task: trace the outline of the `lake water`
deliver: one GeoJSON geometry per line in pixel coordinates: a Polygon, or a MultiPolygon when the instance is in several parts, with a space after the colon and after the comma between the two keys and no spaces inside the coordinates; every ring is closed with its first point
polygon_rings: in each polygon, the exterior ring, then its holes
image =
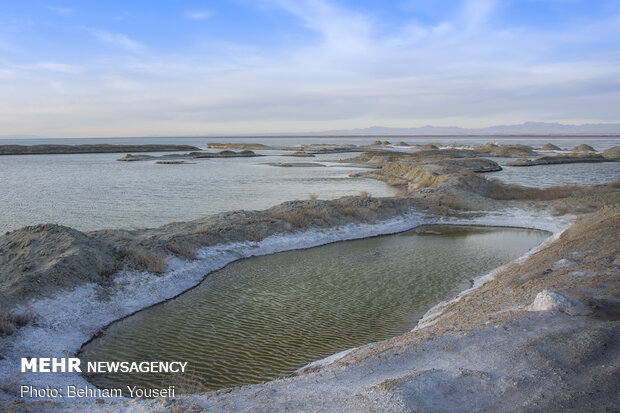
{"type": "Polygon", "coordinates": [[[568,185],[589,185],[613,182],[620,178],[620,162],[588,163],[563,164],[553,165],[542,165],[531,167],[516,167],[506,166],[506,164],[515,160],[511,158],[491,158],[502,166],[503,170],[496,172],[486,174],[487,177],[495,177],[506,183],[523,185],[542,188],[553,186],[568,185]]]}
{"type": "MultiPolygon", "coordinates": [[[[152,162],[115,162],[122,154],[35,155],[19,156],[0,156],[0,233],[38,223],[57,223],[83,230],[110,228],[153,227],[175,221],[193,220],[214,213],[239,209],[264,209],[288,200],[307,199],[312,193],[324,200],[366,191],[374,196],[391,196],[396,191],[382,182],[369,179],[350,179],[347,174],[364,170],[338,161],[356,154],[331,154],[308,158],[282,157],[279,151],[257,151],[269,156],[254,158],[206,159],[183,165],[159,165],[152,162]],[[270,162],[318,162],[327,167],[281,168],[265,165],[270,162]]],[[[503,144],[520,143],[536,146],[551,142],[563,148],[571,148],[585,141],[599,151],[620,144],[619,138],[562,138],[428,137],[288,137],[196,138],[36,139],[22,140],[0,140],[0,144],[29,144],[52,143],[60,144],[101,143],[135,144],[158,143],[189,144],[204,148],[206,142],[254,142],[277,146],[293,146],[310,143],[368,144],[378,139],[396,142],[403,140],[411,144],[433,142],[448,145],[475,145],[494,140],[503,144]]],[[[535,186],[608,182],[620,177],[620,163],[542,166],[529,168],[511,168],[492,174],[507,182],[535,186]]]]}
{"type": "Polygon", "coordinates": [[[152,161],[136,162],[116,162],[124,154],[82,154],[78,155],[46,155],[0,156],[0,233],[29,225],[44,223],[58,223],[82,230],[110,228],[153,227],[176,221],[192,220],[218,212],[241,209],[264,209],[288,200],[308,199],[310,193],[318,195],[319,199],[330,199],[347,195],[357,195],[363,190],[375,196],[389,196],[396,193],[394,189],[377,180],[349,178],[347,174],[366,170],[346,164],[338,164],[338,160],[352,154],[335,154],[321,155],[314,158],[294,158],[275,155],[253,158],[202,159],[191,164],[173,165],[159,165],[152,161]],[[327,167],[276,167],[264,164],[270,162],[280,163],[303,162],[317,162],[327,167]]]}
{"type": "Polygon", "coordinates": [[[177,392],[196,392],[259,382],[287,375],[308,363],[346,349],[397,335],[412,329],[423,314],[436,303],[449,298],[472,285],[470,280],[522,255],[549,236],[546,232],[511,228],[427,226],[400,234],[336,243],[310,249],[285,252],[237,261],[211,274],[197,287],[168,302],[149,308],[111,325],[103,335],[86,345],[79,357],[85,361],[187,361],[189,372],[183,376],[160,374],[112,374],[89,376],[88,380],[99,387],[140,386],[158,388],[177,385],[177,392]]]}

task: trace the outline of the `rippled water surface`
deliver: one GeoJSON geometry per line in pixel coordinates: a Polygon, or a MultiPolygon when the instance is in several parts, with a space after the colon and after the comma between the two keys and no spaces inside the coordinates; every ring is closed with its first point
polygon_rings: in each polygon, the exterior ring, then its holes
{"type": "Polygon", "coordinates": [[[304,250],[297,250],[241,260],[209,275],[201,285],[170,301],[142,311],[111,325],[105,334],[85,346],[81,359],[105,361],[188,361],[189,373],[184,376],[148,374],[100,375],[88,378],[98,386],[138,385],[159,388],[176,384],[178,391],[201,391],[259,382],[289,374],[305,364],[346,349],[393,336],[412,329],[423,314],[436,303],[449,298],[471,285],[470,280],[519,256],[540,243],[548,234],[540,231],[506,228],[427,226],[404,233],[361,240],[341,242],[304,250]]]}

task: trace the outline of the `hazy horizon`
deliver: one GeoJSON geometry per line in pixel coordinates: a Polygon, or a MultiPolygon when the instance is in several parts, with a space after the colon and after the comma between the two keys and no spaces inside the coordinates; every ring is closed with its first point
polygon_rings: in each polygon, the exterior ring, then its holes
{"type": "Polygon", "coordinates": [[[36,135],[0,135],[0,140],[57,139],[111,139],[164,138],[252,138],[305,137],[309,138],[342,137],[375,137],[379,136],[400,137],[465,137],[531,137],[555,137],[559,138],[566,137],[620,137],[620,124],[590,124],[574,125],[551,123],[526,122],[518,125],[495,125],[484,128],[438,127],[431,125],[415,128],[393,128],[381,126],[377,126],[361,129],[297,132],[282,132],[278,133],[260,132],[241,134],[209,134],[185,135],[181,134],[159,135],[143,135],[87,136],[69,136],[55,137],[36,135]]]}
{"type": "Polygon", "coordinates": [[[427,125],[473,128],[520,124],[527,121],[579,124],[620,122],[620,3],[609,0],[590,1],[486,0],[403,0],[392,2],[337,0],[250,0],[200,2],[195,0],[181,2],[153,1],[146,6],[118,1],[85,4],[74,0],[56,2],[36,1],[6,3],[0,21],[0,135],[33,135],[51,137],[191,136],[299,133],[368,128],[377,125],[395,128],[413,128],[427,125]]]}

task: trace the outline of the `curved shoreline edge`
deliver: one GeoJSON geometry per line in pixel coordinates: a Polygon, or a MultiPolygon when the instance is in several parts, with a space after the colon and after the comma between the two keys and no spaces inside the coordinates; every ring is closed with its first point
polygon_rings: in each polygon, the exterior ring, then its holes
{"type": "MultiPolygon", "coordinates": [[[[334,242],[391,234],[412,229],[421,225],[432,224],[511,226],[523,226],[555,232],[563,230],[569,222],[566,218],[560,219],[547,215],[532,214],[524,210],[510,209],[467,219],[452,217],[434,217],[413,211],[408,214],[378,223],[371,224],[359,223],[325,229],[312,228],[305,231],[288,234],[277,234],[256,242],[249,241],[220,244],[199,249],[196,260],[190,261],[169,257],[170,270],[161,275],[135,271],[124,271],[115,278],[112,292],[104,292],[101,286],[89,282],[70,291],[61,291],[55,297],[36,300],[27,306],[37,315],[37,323],[20,329],[11,339],[0,366],[0,380],[6,380],[19,370],[20,358],[25,354],[32,357],[73,357],[82,345],[104,327],[119,319],[178,295],[200,283],[206,274],[217,270],[238,259],[303,248],[309,248],[334,242]]],[[[21,381],[37,387],[65,387],[69,384],[83,386],[89,385],[82,376],[75,374],[62,374],[28,373],[20,376],[21,381]]]]}

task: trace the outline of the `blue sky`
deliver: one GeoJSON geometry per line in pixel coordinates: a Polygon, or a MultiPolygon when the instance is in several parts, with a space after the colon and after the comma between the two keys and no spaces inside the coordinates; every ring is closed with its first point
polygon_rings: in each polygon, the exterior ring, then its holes
{"type": "Polygon", "coordinates": [[[410,127],[429,124],[477,127],[528,121],[553,121],[570,123],[620,122],[620,1],[545,0],[457,0],[347,1],[341,0],[121,1],[0,1],[0,135],[27,134],[64,137],[81,136],[117,136],[312,131],[375,126],[410,127]]]}

